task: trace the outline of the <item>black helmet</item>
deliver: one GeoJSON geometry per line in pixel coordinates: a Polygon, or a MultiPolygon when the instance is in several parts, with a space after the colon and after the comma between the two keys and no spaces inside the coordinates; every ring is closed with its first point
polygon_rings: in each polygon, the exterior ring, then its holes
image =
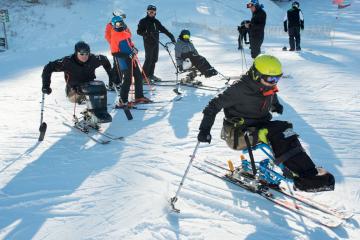
{"type": "Polygon", "coordinates": [[[80,41],[76,43],[75,46],[75,52],[85,52],[90,53],[90,46],[86,43],[84,41],[80,41]]]}
{"type": "Polygon", "coordinates": [[[156,11],[157,9],[155,5],[148,5],[147,10],[151,10],[156,11]]]}
{"type": "Polygon", "coordinates": [[[292,3],[292,7],[299,8],[300,5],[299,2],[295,1],[292,3]]]}
{"type": "Polygon", "coordinates": [[[180,39],[187,40],[187,42],[190,38],[190,34],[191,35],[189,30],[185,29],[183,29],[180,34],[179,37],[180,39]],[[186,36],[185,38],[183,37],[186,36]]]}

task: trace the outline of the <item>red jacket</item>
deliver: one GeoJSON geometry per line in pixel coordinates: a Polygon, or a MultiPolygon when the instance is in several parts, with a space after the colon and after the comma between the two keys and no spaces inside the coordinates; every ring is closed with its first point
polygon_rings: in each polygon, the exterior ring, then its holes
{"type": "Polygon", "coordinates": [[[131,53],[134,46],[133,42],[131,40],[131,33],[125,30],[120,32],[116,31],[112,28],[110,33],[111,35],[110,40],[110,44],[111,52],[114,53],[120,53],[129,54],[131,53]]]}

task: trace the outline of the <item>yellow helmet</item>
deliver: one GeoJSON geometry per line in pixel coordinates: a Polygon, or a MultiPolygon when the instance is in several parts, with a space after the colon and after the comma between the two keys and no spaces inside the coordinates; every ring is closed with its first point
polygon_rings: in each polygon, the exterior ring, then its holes
{"type": "Polygon", "coordinates": [[[271,76],[281,76],[282,74],[282,66],[279,60],[275,57],[271,55],[261,54],[254,59],[253,67],[254,65],[254,67],[260,75],[271,76]]]}

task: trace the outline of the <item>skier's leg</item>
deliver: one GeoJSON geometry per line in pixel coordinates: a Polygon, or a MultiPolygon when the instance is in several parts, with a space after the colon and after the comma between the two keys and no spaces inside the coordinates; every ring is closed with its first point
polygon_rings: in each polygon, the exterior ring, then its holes
{"type": "Polygon", "coordinates": [[[124,71],[123,72],[123,81],[120,93],[120,97],[122,102],[125,103],[129,102],[128,101],[128,97],[131,83],[131,68],[130,70],[129,68],[124,71]]]}
{"type": "Polygon", "coordinates": [[[300,41],[300,27],[297,27],[295,30],[294,34],[295,40],[295,44],[296,50],[301,50],[300,41]]]}
{"type": "Polygon", "coordinates": [[[302,147],[298,139],[298,135],[293,131],[291,122],[274,121],[269,123],[266,127],[268,130],[268,138],[273,150],[276,164],[283,164],[286,168],[295,173],[294,182],[295,187],[301,190],[308,191],[318,191],[333,190],[335,182],[334,176],[332,174],[321,168],[317,168],[311,159],[302,147]]]}
{"type": "Polygon", "coordinates": [[[295,32],[293,27],[291,27],[288,29],[289,39],[290,51],[294,51],[295,49],[295,32]]]}
{"type": "MultiPolygon", "coordinates": [[[[155,69],[156,62],[158,61],[159,48],[159,44],[157,42],[156,44],[152,46],[152,52],[151,61],[149,65],[149,72],[147,76],[149,76],[153,78],[154,78],[154,73],[155,69]]],[[[155,79],[152,79],[158,81],[157,77],[155,77],[155,79]]]]}

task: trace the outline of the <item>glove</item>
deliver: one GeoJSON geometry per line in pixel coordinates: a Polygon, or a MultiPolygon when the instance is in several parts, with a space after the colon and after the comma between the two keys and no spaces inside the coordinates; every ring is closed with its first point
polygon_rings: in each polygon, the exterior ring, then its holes
{"type": "Polygon", "coordinates": [[[42,89],[42,93],[49,95],[51,94],[52,90],[49,86],[43,86],[42,89]]]}
{"type": "Polygon", "coordinates": [[[284,32],[287,32],[287,29],[285,27],[284,32]]]}
{"type": "Polygon", "coordinates": [[[201,129],[198,135],[198,137],[197,137],[199,142],[208,142],[210,145],[212,137],[210,133],[206,131],[202,130],[201,129]]]}
{"type": "Polygon", "coordinates": [[[178,69],[181,73],[183,71],[183,67],[184,66],[180,65],[179,64],[178,69]]]}
{"type": "Polygon", "coordinates": [[[173,35],[170,39],[171,39],[171,42],[175,44],[176,42],[176,40],[173,35]]]}
{"type": "Polygon", "coordinates": [[[279,114],[282,114],[283,112],[283,107],[279,102],[278,104],[272,105],[271,110],[271,112],[275,112],[279,114]]]}

